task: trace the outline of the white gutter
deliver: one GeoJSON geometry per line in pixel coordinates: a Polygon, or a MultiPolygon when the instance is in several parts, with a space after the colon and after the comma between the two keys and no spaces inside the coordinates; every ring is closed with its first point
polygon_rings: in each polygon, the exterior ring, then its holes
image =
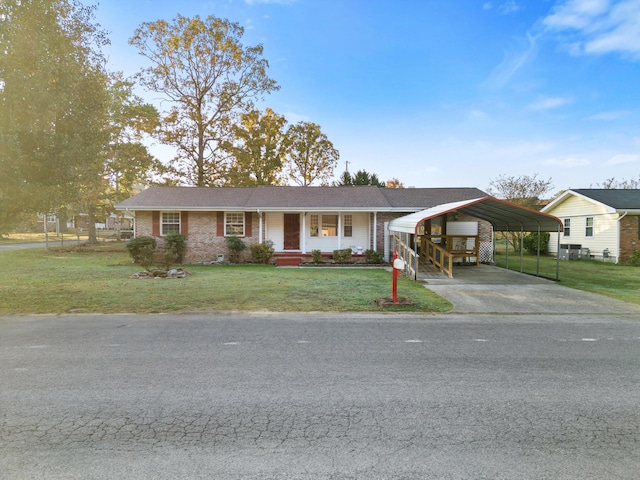
{"type": "Polygon", "coordinates": [[[617,230],[617,247],[616,264],[618,264],[620,260],[620,252],[621,254],[620,245],[620,238],[621,234],[620,229],[620,221],[625,217],[626,217],[629,212],[628,211],[624,211],[622,215],[618,217],[617,221],[618,225],[617,230]]]}
{"type": "Polygon", "coordinates": [[[257,243],[262,244],[263,242],[262,240],[263,236],[263,223],[262,214],[260,211],[260,209],[257,209],[257,212],[259,216],[259,242],[257,243]]]}

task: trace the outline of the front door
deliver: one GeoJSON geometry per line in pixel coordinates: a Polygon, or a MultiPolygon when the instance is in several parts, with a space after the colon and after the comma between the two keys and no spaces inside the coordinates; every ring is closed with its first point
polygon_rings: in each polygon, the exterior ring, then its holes
{"type": "Polygon", "coordinates": [[[284,214],[284,250],[300,250],[300,214],[284,214]]]}

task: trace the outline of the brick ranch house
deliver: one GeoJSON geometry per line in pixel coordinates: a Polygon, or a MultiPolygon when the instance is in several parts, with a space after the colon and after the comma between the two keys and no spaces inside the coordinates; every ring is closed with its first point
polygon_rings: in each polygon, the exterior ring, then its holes
{"type": "MultiPolygon", "coordinates": [[[[229,255],[224,237],[239,236],[246,244],[272,242],[277,256],[306,256],[316,249],[328,255],[337,249],[350,248],[357,255],[369,249],[385,253],[385,260],[389,258],[389,223],[396,219],[437,206],[491,197],[477,188],[423,188],[389,189],[369,186],[327,187],[263,186],[251,187],[165,187],[156,186],[143,191],[117,205],[115,209],[135,216],[135,236],[155,236],[160,246],[164,235],[171,232],[180,232],[188,237],[185,262],[217,261],[220,255],[229,255]]],[[[493,232],[491,223],[458,211],[448,211],[420,223],[420,233],[436,233],[444,235],[458,222],[477,224],[475,231],[481,242],[491,245],[493,232]]]]}

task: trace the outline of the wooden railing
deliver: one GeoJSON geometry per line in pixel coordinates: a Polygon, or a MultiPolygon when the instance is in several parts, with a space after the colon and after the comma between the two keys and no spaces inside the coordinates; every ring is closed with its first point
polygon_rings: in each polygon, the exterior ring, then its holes
{"type": "Polygon", "coordinates": [[[429,261],[443,272],[447,274],[449,278],[453,278],[453,255],[444,248],[428,239],[425,238],[426,246],[426,256],[429,261]]]}
{"type": "Polygon", "coordinates": [[[393,239],[395,248],[400,258],[404,261],[405,265],[404,274],[411,279],[417,279],[418,263],[419,258],[416,252],[399,237],[394,235],[393,239]]]}

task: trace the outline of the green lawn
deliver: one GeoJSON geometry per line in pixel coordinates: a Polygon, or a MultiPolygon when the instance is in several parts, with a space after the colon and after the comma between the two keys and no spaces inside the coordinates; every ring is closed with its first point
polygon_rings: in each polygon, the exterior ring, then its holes
{"type": "Polygon", "coordinates": [[[48,252],[43,249],[34,249],[0,252],[0,313],[125,313],[150,313],[192,311],[307,311],[359,312],[401,311],[414,312],[443,312],[451,309],[451,304],[417,283],[404,278],[399,279],[398,295],[412,299],[416,305],[399,307],[378,307],[375,302],[378,297],[391,297],[391,273],[383,269],[305,268],[276,268],[272,266],[186,266],[192,275],[184,279],[137,280],[129,277],[142,268],[131,264],[130,258],[124,250],[123,242],[103,243],[98,250],[81,247],[50,248],[48,252]]]}
{"type": "MultiPolygon", "coordinates": [[[[559,284],[565,286],[598,294],[631,303],[640,304],[640,267],[618,265],[594,260],[560,260],[559,265],[559,284]]],[[[539,274],[544,277],[555,279],[557,262],[555,258],[547,256],[540,256],[539,274]]],[[[538,271],[536,256],[523,255],[522,272],[534,274],[538,271]]],[[[520,255],[509,252],[509,269],[520,271],[520,255]]],[[[495,257],[496,265],[504,267],[507,259],[503,253],[495,257]]]]}

